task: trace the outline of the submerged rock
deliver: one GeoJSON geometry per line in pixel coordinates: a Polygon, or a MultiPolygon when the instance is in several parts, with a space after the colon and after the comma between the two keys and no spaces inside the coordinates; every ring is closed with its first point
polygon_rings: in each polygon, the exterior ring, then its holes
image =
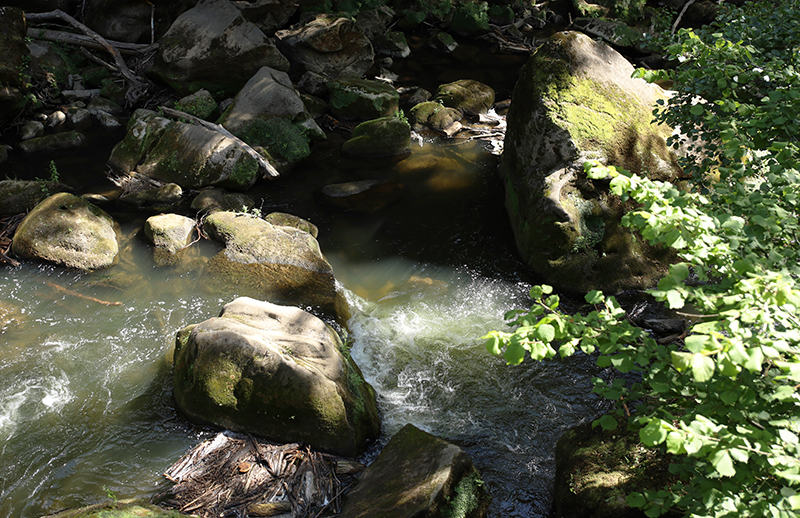
{"type": "Polygon", "coordinates": [[[289,63],[272,42],[260,29],[243,17],[242,13],[227,0],[201,0],[196,6],[180,15],[160,41],[160,45],[150,72],[162,80],[178,93],[187,95],[206,88],[215,96],[233,95],[263,66],[285,71],[289,69],[289,63]]]}
{"type": "Polygon", "coordinates": [[[120,227],[107,213],[90,203],[74,195],[67,193],[60,193],[49,197],[36,206],[18,226],[12,242],[12,251],[20,257],[53,263],[62,266],[85,270],[93,270],[110,266],[116,262],[119,249],[120,227]]]}
{"type": "Polygon", "coordinates": [[[587,180],[583,168],[585,160],[595,159],[661,180],[677,180],[681,173],[675,157],[664,143],[672,129],[652,124],[652,111],[656,100],[666,96],[659,87],[631,77],[634,67],[613,49],[580,33],[564,32],[554,35],[534,53],[522,70],[513,95],[500,170],[505,182],[507,208],[521,256],[546,282],[563,290],[584,293],[592,288],[614,293],[624,289],[653,286],[670,259],[663,251],[652,248],[619,223],[627,208],[607,189],[607,182],[587,180]]]}
{"type": "Polygon", "coordinates": [[[360,476],[357,486],[347,494],[345,504],[339,516],[343,518],[404,518],[422,516],[433,518],[457,517],[470,518],[485,517],[491,499],[478,472],[467,454],[459,447],[408,424],[395,434],[376,459],[360,476]]]}
{"type": "Polygon", "coordinates": [[[298,68],[297,72],[311,71],[330,77],[351,76],[360,77],[373,65],[374,51],[368,38],[360,27],[351,19],[334,15],[320,14],[306,24],[280,31],[275,34],[279,48],[292,61],[292,66],[298,68]]]}
{"type": "Polygon", "coordinates": [[[219,211],[236,211],[247,212],[255,207],[255,202],[251,197],[241,193],[232,193],[219,189],[210,188],[202,191],[191,201],[191,209],[198,212],[209,213],[219,211]]]}
{"type": "Polygon", "coordinates": [[[342,152],[351,156],[374,157],[400,155],[410,152],[410,127],[407,121],[394,117],[384,117],[359,124],[354,130],[351,138],[342,145],[342,152]]]}
{"type": "Polygon", "coordinates": [[[338,296],[332,268],[322,254],[317,241],[310,232],[299,228],[296,222],[289,225],[271,223],[252,214],[229,212],[216,212],[204,219],[204,230],[211,238],[224,243],[226,248],[210,260],[207,271],[217,283],[258,298],[305,307],[310,306],[318,307],[332,315],[337,315],[338,296]]]}
{"type": "Polygon", "coordinates": [[[239,298],[225,306],[220,316],[183,329],[176,336],[174,391],[178,408],[191,419],[237,431],[252,433],[277,442],[303,442],[317,449],[347,456],[357,456],[380,434],[380,425],[374,392],[350,357],[342,354],[343,345],[335,331],[318,318],[300,309],[247,298],[239,298]]]}
{"type": "Polygon", "coordinates": [[[189,518],[191,515],[185,515],[173,510],[165,510],[156,506],[143,501],[133,500],[120,500],[90,506],[81,508],[70,509],[42,518],[129,518],[133,517],[142,518],[189,518]]]}
{"type": "Polygon", "coordinates": [[[372,214],[399,200],[402,196],[404,188],[403,183],[375,180],[363,180],[359,181],[327,185],[321,190],[320,195],[321,201],[341,211],[365,214],[372,214]]]}
{"type": "Polygon", "coordinates": [[[20,149],[27,154],[42,153],[48,153],[62,150],[78,148],[86,142],[86,137],[81,133],[77,131],[66,131],[68,132],[56,133],[23,141],[19,145],[20,149]]]}

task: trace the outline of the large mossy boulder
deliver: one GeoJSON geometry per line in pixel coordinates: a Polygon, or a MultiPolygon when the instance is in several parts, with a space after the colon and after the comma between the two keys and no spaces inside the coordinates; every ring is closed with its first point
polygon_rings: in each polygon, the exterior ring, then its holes
{"type": "MultiPolygon", "coordinates": [[[[627,505],[627,497],[632,492],[641,492],[645,490],[661,490],[677,478],[669,472],[669,467],[671,456],[656,449],[647,448],[640,443],[638,432],[624,429],[604,430],[600,427],[593,427],[589,422],[566,431],[558,441],[556,449],[556,467],[554,495],[555,516],[565,518],[645,518],[645,512],[627,505]]],[[[666,518],[677,518],[678,514],[668,513],[666,518]]]]}
{"type": "Polygon", "coordinates": [[[350,139],[342,144],[342,152],[352,157],[380,157],[406,154],[410,152],[410,126],[407,121],[394,117],[385,117],[368,121],[360,124],[354,129],[350,139]]]}
{"type": "Polygon", "coordinates": [[[28,259],[52,263],[62,266],[84,270],[94,270],[110,266],[116,262],[119,250],[120,226],[106,212],[81,198],[68,193],[58,193],[47,198],[37,205],[18,226],[12,241],[12,250],[16,255],[28,259]]]}
{"type": "Polygon", "coordinates": [[[438,102],[432,101],[427,101],[416,105],[410,110],[408,116],[410,124],[415,131],[420,131],[428,128],[439,131],[442,131],[464,118],[462,112],[454,108],[445,106],[438,102]]]}
{"type": "Polygon", "coordinates": [[[399,94],[393,86],[378,81],[355,78],[343,78],[329,82],[327,86],[330,93],[330,106],[332,114],[339,118],[349,120],[370,120],[392,115],[399,111],[399,94]]]}
{"type": "Polygon", "coordinates": [[[370,40],[354,20],[336,15],[321,14],[306,23],[276,32],[277,45],[291,61],[294,72],[301,74],[307,70],[329,77],[360,77],[373,65],[374,51],[370,40]]]}
{"type": "Polygon", "coordinates": [[[196,6],[180,15],[160,41],[159,49],[149,73],[159,78],[181,95],[188,95],[204,88],[217,97],[235,94],[261,67],[266,66],[279,70],[288,71],[289,63],[272,42],[260,29],[243,17],[242,13],[227,0],[201,0],[196,6]]]}
{"type": "Polygon", "coordinates": [[[193,421],[211,424],[236,431],[251,433],[278,442],[302,442],[320,450],[346,456],[356,456],[364,452],[368,444],[380,434],[380,425],[374,392],[350,357],[342,352],[344,348],[338,334],[320,319],[298,308],[282,306],[247,298],[239,298],[225,306],[220,316],[183,329],[177,333],[174,374],[174,394],[179,409],[193,421]]]}
{"type": "Polygon", "coordinates": [[[127,126],[127,133],[123,140],[114,147],[108,161],[112,170],[120,174],[126,174],[133,171],[165,183],[174,183],[185,189],[197,189],[212,186],[238,191],[242,191],[252,186],[258,177],[259,166],[256,160],[245,151],[240,144],[218,132],[204,127],[159,117],[155,112],[139,109],[134,113],[127,126]]]}
{"type": "Polygon", "coordinates": [[[267,67],[262,67],[247,83],[238,94],[218,122],[235,135],[254,147],[262,146],[273,159],[290,166],[307,157],[310,153],[310,142],[326,139],[325,133],[319,128],[305,108],[305,104],[286,73],[267,67]]]}
{"type": "Polygon", "coordinates": [[[662,274],[671,257],[664,251],[652,248],[620,224],[621,216],[632,206],[623,204],[608,189],[607,182],[588,180],[584,172],[584,163],[591,158],[660,180],[679,180],[681,173],[676,158],[664,143],[672,129],[654,123],[652,114],[656,101],[666,96],[659,87],[631,77],[634,67],[613,49],[580,33],[562,32],[554,35],[534,53],[521,71],[513,95],[500,170],[505,183],[506,203],[519,252],[528,265],[547,282],[563,290],[582,293],[596,288],[609,292],[652,286],[662,274]]]}
{"type": "Polygon", "coordinates": [[[26,39],[26,24],[24,11],[14,7],[0,7],[0,57],[0,100],[0,126],[11,120],[20,113],[25,106],[27,89],[25,75],[29,73],[25,59],[28,55],[26,39]]]}
{"type": "Polygon", "coordinates": [[[212,258],[208,265],[208,272],[217,283],[246,295],[279,303],[317,307],[332,315],[337,315],[340,302],[332,267],[320,252],[319,244],[311,232],[312,225],[302,229],[298,223],[287,224],[282,219],[274,220],[275,224],[251,214],[236,212],[215,212],[204,219],[203,228],[210,237],[224,244],[225,249],[212,258]]]}
{"type": "Polygon", "coordinates": [[[358,484],[346,497],[346,502],[340,514],[341,518],[401,518],[416,517],[439,518],[477,518],[485,516],[491,499],[477,470],[466,453],[459,447],[408,424],[395,434],[376,459],[360,476],[358,484]]]}

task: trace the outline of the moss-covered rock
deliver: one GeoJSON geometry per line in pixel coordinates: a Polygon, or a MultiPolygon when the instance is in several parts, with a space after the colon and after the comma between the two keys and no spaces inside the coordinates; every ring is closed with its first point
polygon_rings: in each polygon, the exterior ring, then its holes
{"type": "Polygon", "coordinates": [[[360,475],[358,485],[348,494],[340,516],[344,518],[402,518],[422,516],[432,518],[477,518],[485,516],[491,498],[470,458],[457,446],[408,424],[395,434],[374,462],[360,475]]]}
{"type": "Polygon", "coordinates": [[[493,105],[495,97],[495,91],[490,87],[480,82],[473,80],[465,79],[446,84],[440,86],[434,99],[445,106],[457,109],[466,115],[471,116],[475,116],[487,112],[489,108],[493,105]]]}
{"type": "Polygon", "coordinates": [[[241,193],[229,192],[221,189],[209,188],[202,191],[191,201],[191,209],[199,213],[207,214],[219,211],[236,211],[247,212],[255,207],[255,203],[253,199],[245,194],[241,193]]]}
{"type": "Polygon", "coordinates": [[[191,419],[233,430],[251,433],[279,442],[302,442],[321,450],[348,456],[357,456],[379,435],[380,427],[374,392],[350,357],[342,353],[343,345],[335,331],[316,317],[298,308],[277,305],[253,299],[240,298],[225,306],[219,318],[213,318],[180,331],[176,337],[174,392],[178,408],[191,419]]]}
{"type": "Polygon", "coordinates": [[[455,122],[459,121],[463,118],[463,114],[455,108],[447,107],[438,102],[430,101],[418,104],[409,111],[409,122],[414,130],[419,131],[425,128],[430,128],[436,130],[441,131],[450,126],[455,122]]]}
{"type": "MultiPolygon", "coordinates": [[[[554,505],[558,518],[644,518],[645,514],[639,509],[627,506],[627,497],[631,492],[662,489],[676,477],[669,473],[670,456],[656,449],[649,449],[640,444],[638,432],[622,429],[604,430],[600,427],[593,428],[590,422],[571,429],[564,433],[557,443],[554,505]]],[[[666,518],[675,518],[680,515],[668,514],[666,518]]]]}
{"type": "Polygon", "coordinates": [[[410,152],[410,126],[406,121],[395,117],[384,117],[359,124],[354,130],[351,138],[343,144],[342,151],[346,154],[352,156],[389,156],[403,154],[410,152]]]}
{"type": "Polygon", "coordinates": [[[59,133],[55,133],[36,138],[34,138],[24,141],[19,144],[20,149],[26,153],[30,154],[43,153],[51,153],[62,150],[80,148],[86,141],[86,137],[80,132],[74,130],[59,133]]]}
{"type": "Polygon", "coordinates": [[[484,1],[470,0],[461,3],[455,8],[450,25],[450,30],[457,33],[473,36],[483,34],[489,31],[488,3],[484,1]]]}
{"type": "Polygon", "coordinates": [[[124,139],[114,147],[108,162],[114,171],[125,174],[133,171],[166,183],[174,183],[186,189],[195,189],[212,186],[241,191],[253,185],[258,176],[259,164],[235,141],[215,131],[204,127],[166,119],[146,110],[137,110],[128,125],[128,131],[124,139]]]}
{"type": "Polygon", "coordinates": [[[175,109],[181,111],[198,118],[206,120],[210,120],[216,114],[218,114],[218,105],[213,97],[208,90],[202,89],[182,98],[175,103],[175,109]]]}
{"type": "Polygon", "coordinates": [[[52,194],[59,192],[64,192],[70,190],[68,186],[54,182],[39,180],[30,181],[12,180],[4,180],[0,182],[0,216],[13,215],[29,212],[32,209],[40,202],[52,194]]]}
{"type": "Polygon", "coordinates": [[[664,251],[652,248],[619,223],[627,207],[608,191],[607,182],[588,180],[583,172],[583,162],[594,159],[658,179],[677,180],[681,173],[676,160],[664,142],[672,129],[652,124],[652,110],[657,99],[665,97],[660,88],[630,77],[634,67],[613,49],[580,33],[564,32],[555,35],[534,53],[522,70],[513,95],[500,170],[506,186],[506,202],[520,255],[547,282],[563,290],[582,293],[596,288],[609,292],[652,286],[662,274],[670,258],[664,251]]]}
{"type": "Polygon", "coordinates": [[[20,257],[83,270],[92,270],[110,266],[116,262],[119,249],[120,226],[107,213],[90,203],[74,195],[67,193],[59,193],[49,197],[37,205],[18,226],[12,241],[12,251],[20,257]]]}
{"type": "Polygon", "coordinates": [[[332,315],[336,315],[338,297],[332,268],[320,251],[319,244],[310,231],[302,230],[296,222],[288,225],[271,223],[252,214],[228,212],[216,212],[204,219],[204,229],[209,236],[225,244],[226,248],[210,260],[207,273],[220,289],[226,286],[242,294],[279,303],[294,304],[304,307],[311,306],[320,308],[332,315]]]}
{"type": "Polygon", "coordinates": [[[355,120],[370,120],[390,116],[399,110],[399,94],[393,86],[378,81],[354,78],[345,78],[329,82],[327,86],[330,93],[330,106],[332,114],[340,119],[355,120]]]}
{"type": "Polygon", "coordinates": [[[119,501],[103,503],[81,508],[64,510],[53,515],[49,515],[42,518],[185,518],[189,518],[189,515],[185,515],[173,510],[165,510],[146,502],[135,500],[121,500],[119,501]]]}

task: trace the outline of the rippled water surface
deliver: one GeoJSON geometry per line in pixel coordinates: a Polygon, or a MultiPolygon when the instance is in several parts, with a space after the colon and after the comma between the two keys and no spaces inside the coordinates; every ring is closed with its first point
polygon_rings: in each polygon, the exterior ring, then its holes
{"type": "MultiPolygon", "coordinates": [[[[253,192],[265,213],[275,210],[296,213],[320,226],[320,242],[350,303],[352,316],[347,325],[355,359],[377,391],[384,420],[383,443],[406,422],[458,443],[471,455],[494,496],[492,517],[540,517],[549,516],[555,441],[567,427],[595,416],[598,402],[589,395],[593,364],[586,357],[510,368],[486,352],[479,338],[489,330],[502,328],[504,311],[524,305],[531,282],[517,259],[503,207],[502,189],[494,173],[495,159],[479,144],[445,147],[426,144],[402,160],[349,162],[323,153],[277,183],[257,187],[253,192]],[[330,213],[316,203],[312,192],[329,183],[375,177],[400,182],[406,187],[402,201],[377,214],[365,216],[330,213]]],[[[200,242],[189,250],[190,259],[175,267],[156,267],[150,250],[136,235],[141,222],[123,222],[124,246],[119,266],[89,274],[29,263],[0,270],[0,310],[3,314],[0,354],[0,516],[35,517],[70,507],[92,504],[108,498],[150,497],[163,482],[160,474],[194,444],[214,431],[193,426],[174,410],[171,391],[170,353],[175,333],[184,326],[214,316],[237,294],[208,292],[200,271],[204,261],[219,249],[214,243],[200,242]]],[[[380,443],[365,458],[376,456],[380,443]]]]}

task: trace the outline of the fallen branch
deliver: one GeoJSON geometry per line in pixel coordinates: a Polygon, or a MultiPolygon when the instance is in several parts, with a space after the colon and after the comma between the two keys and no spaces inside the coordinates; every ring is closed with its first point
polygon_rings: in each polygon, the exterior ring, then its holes
{"type": "Polygon", "coordinates": [[[671,28],[671,33],[675,33],[676,30],[683,16],[689,8],[696,0],[690,0],[685,3],[681,11],[678,15],[671,28]]]}
{"type": "Polygon", "coordinates": [[[89,296],[81,294],[77,292],[68,289],[55,283],[51,282],[46,282],[47,285],[57,290],[65,293],[69,295],[91,301],[100,304],[108,306],[119,306],[124,305],[120,302],[114,302],[106,301],[89,296]]]}
{"type": "Polygon", "coordinates": [[[277,178],[280,174],[265,158],[246,143],[231,133],[221,125],[212,123],[180,111],[161,106],[160,108],[166,116],[176,119],[184,119],[212,130],[216,131],[233,140],[242,147],[244,151],[254,159],[259,165],[260,170],[264,173],[265,177],[277,178]]]}
{"type": "Polygon", "coordinates": [[[126,97],[129,102],[134,103],[142,96],[147,89],[147,82],[132,73],[122,58],[119,52],[104,38],[88,27],[67,14],[60,10],[43,13],[26,13],[26,20],[29,22],[35,22],[55,19],[63,21],[81,31],[100,45],[111,54],[117,67],[122,75],[130,84],[126,97]]]}
{"type": "MultiPolygon", "coordinates": [[[[89,36],[61,31],[49,30],[37,28],[29,28],[26,35],[30,38],[67,44],[98,50],[104,50],[107,49],[89,36]]],[[[137,44],[110,40],[106,40],[108,44],[112,46],[123,54],[142,54],[158,47],[154,44],[137,44]]]]}

